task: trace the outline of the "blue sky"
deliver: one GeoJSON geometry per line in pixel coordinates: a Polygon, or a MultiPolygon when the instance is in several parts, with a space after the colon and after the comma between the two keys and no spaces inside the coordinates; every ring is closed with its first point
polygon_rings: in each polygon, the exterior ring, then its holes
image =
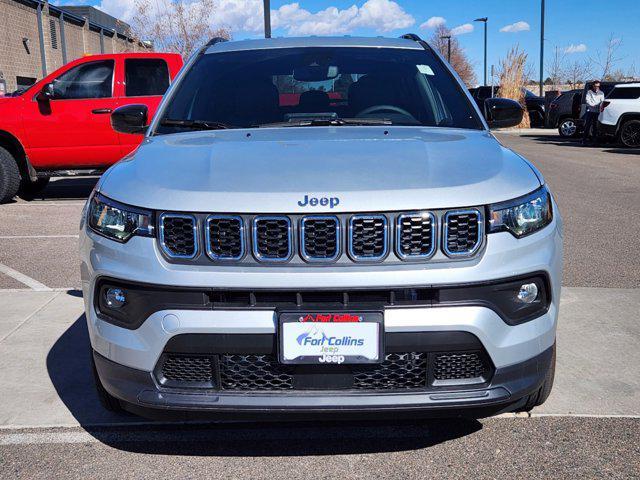
{"type": "MultiPolygon", "coordinates": [[[[528,53],[534,76],[538,76],[540,25],[540,0],[271,0],[274,36],[320,34],[352,34],[396,36],[406,32],[415,32],[427,39],[434,31],[423,24],[433,17],[442,17],[431,21],[431,25],[445,20],[448,28],[461,27],[457,37],[475,67],[478,80],[482,80],[483,36],[483,25],[472,21],[479,17],[489,16],[488,45],[488,64],[497,64],[511,46],[518,44],[528,53]],[[510,25],[509,31],[499,31],[510,25]]],[[[549,59],[556,47],[565,55],[566,61],[587,60],[603,49],[610,36],[621,42],[616,56],[621,59],[616,66],[626,72],[635,67],[636,75],[640,75],[640,0],[546,0],[545,58],[549,59]]],[[[218,9],[212,18],[212,23],[227,25],[236,39],[262,36],[262,0],[215,0],[218,9]]],[[[112,14],[127,20],[135,0],[93,0],[89,2],[112,14]]],[[[594,74],[598,74],[598,68],[594,66],[594,74]]]]}

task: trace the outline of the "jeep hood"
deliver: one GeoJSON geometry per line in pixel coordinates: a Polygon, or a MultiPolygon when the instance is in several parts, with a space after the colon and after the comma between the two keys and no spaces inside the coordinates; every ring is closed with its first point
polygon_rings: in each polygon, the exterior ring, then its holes
{"type": "Polygon", "coordinates": [[[115,165],[104,175],[98,187],[103,194],[122,203],[159,210],[206,212],[262,213],[284,213],[329,211],[329,206],[298,206],[305,197],[338,197],[339,203],[332,212],[385,211],[473,206],[503,201],[529,193],[540,186],[540,180],[530,165],[515,153],[501,146],[493,136],[485,131],[436,128],[399,127],[295,127],[194,132],[148,137],[137,150],[115,165]]]}

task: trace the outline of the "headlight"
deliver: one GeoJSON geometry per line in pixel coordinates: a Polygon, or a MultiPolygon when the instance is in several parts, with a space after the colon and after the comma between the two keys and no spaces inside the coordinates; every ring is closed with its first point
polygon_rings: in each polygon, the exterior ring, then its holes
{"type": "Polygon", "coordinates": [[[549,192],[545,185],[532,193],[516,199],[489,206],[490,218],[489,233],[507,231],[513,234],[517,239],[540,230],[551,222],[553,218],[551,200],[549,192]]]}
{"type": "Polygon", "coordinates": [[[153,213],[149,211],[118,203],[99,194],[95,194],[90,202],[88,212],[88,225],[92,230],[101,235],[119,242],[123,243],[129,240],[133,235],[148,236],[153,236],[153,213]]]}

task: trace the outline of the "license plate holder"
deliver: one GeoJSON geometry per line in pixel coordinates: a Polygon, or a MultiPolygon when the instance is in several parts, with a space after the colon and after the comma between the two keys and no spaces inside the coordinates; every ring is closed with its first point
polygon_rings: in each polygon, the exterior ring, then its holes
{"type": "Polygon", "coordinates": [[[284,364],[310,364],[319,365],[342,364],[373,364],[382,362],[384,347],[384,315],[382,311],[370,310],[351,310],[347,311],[283,311],[278,313],[278,347],[279,361],[284,364]]]}

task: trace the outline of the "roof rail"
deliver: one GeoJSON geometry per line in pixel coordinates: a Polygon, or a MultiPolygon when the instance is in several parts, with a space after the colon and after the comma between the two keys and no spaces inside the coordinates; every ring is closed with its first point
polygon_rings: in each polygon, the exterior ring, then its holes
{"type": "Polygon", "coordinates": [[[216,44],[219,43],[228,41],[228,39],[223,37],[214,37],[205,45],[207,46],[211,46],[216,44]]]}
{"type": "Polygon", "coordinates": [[[422,42],[423,40],[416,34],[412,33],[408,33],[403,35],[399,38],[415,41],[418,42],[422,42]]]}

